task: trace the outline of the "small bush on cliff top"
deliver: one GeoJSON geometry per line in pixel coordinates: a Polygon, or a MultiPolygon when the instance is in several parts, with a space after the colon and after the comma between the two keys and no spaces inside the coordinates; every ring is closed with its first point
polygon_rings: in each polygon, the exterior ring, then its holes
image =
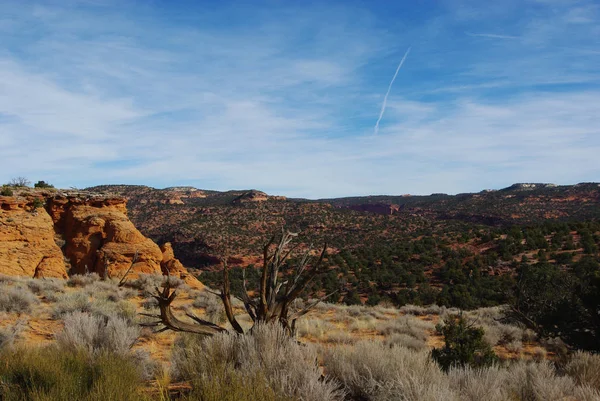
{"type": "Polygon", "coordinates": [[[54,188],[54,186],[42,180],[41,180],[34,184],[34,188],[54,188]]]}
{"type": "Polygon", "coordinates": [[[8,184],[9,185],[13,187],[27,187],[32,183],[27,178],[19,176],[11,179],[8,184]]]}
{"type": "Polygon", "coordinates": [[[9,186],[3,185],[1,190],[0,191],[0,195],[3,196],[13,196],[13,191],[9,186]]]}

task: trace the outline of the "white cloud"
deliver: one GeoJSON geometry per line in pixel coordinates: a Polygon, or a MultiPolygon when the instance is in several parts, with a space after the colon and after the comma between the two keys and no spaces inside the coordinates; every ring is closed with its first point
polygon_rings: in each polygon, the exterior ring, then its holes
{"type": "Polygon", "coordinates": [[[291,196],[320,197],[380,193],[464,192],[522,181],[552,181],[567,183],[597,179],[600,169],[595,159],[600,147],[600,119],[597,112],[600,89],[592,86],[600,77],[592,62],[600,56],[600,49],[584,36],[596,27],[581,21],[571,27],[578,14],[539,15],[527,23],[501,27],[462,26],[475,20],[510,15],[511,7],[486,10],[470,4],[459,12],[387,33],[367,10],[346,10],[341,7],[279,11],[269,15],[258,12],[250,22],[219,30],[211,20],[179,26],[169,24],[143,7],[137,15],[126,14],[132,10],[108,8],[99,16],[82,9],[56,5],[39,9],[0,5],[0,14],[14,15],[15,25],[0,24],[0,37],[7,49],[0,53],[0,158],[7,167],[0,171],[0,182],[19,174],[65,186],[124,182],[162,186],[185,184],[211,189],[255,188],[291,196]],[[375,139],[371,134],[391,72],[410,41],[414,41],[411,58],[392,90],[380,133],[375,139]],[[557,41],[567,28],[577,42],[557,41]],[[39,32],[31,37],[23,27],[34,23],[39,32]],[[587,86],[548,88],[558,84],[587,86]]]}
{"type": "Polygon", "coordinates": [[[495,39],[518,39],[519,37],[517,36],[501,34],[493,33],[476,33],[466,32],[467,36],[479,37],[495,39]]]}

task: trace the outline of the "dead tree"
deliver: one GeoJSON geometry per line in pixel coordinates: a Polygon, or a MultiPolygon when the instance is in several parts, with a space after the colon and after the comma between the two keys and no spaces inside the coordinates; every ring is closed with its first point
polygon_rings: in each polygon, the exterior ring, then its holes
{"type": "MultiPolygon", "coordinates": [[[[243,271],[243,293],[239,300],[243,302],[246,311],[255,324],[278,322],[292,336],[295,332],[295,325],[298,318],[304,315],[320,302],[334,294],[335,292],[327,295],[298,310],[292,310],[293,303],[302,293],[314,278],[327,271],[327,267],[323,263],[326,256],[327,245],[325,244],[316,258],[311,256],[311,249],[303,252],[295,266],[292,276],[284,279],[282,269],[287,268],[290,257],[298,248],[299,244],[290,245],[298,234],[287,231],[282,231],[281,237],[273,236],[263,248],[263,262],[257,295],[252,297],[247,288],[245,269],[243,271]]],[[[185,322],[178,319],[172,312],[170,307],[177,294],[176,290],[171,291],[168,278],[160,291],[157,287],[154,297],[158,302],[161,315],[145,315],[159,319],[145,325],[150,326],[165,326],[159,331],[170,330],[209,335],[225,331],[222,327],[201,319],[191,313],[187,313],[188,317],[195,321],[195,324],[185,322]]],[[[243,334],[244,330],[236,318],[232,303],[231,284],[229,274],[230,268],[223,257],[223,282],[220,293],[215,293],[222,301],[227,318],[235,332],[243,334]]]]}

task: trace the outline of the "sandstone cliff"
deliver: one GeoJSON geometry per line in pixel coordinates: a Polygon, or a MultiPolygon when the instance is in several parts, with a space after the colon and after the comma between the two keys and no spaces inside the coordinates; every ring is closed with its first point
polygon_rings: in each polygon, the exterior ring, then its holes
{"type": "Polygon", "coordinates": [[[67,277],[67,268],[70,274],[97,273],[103,277],[121,278],[131,266],[129,276],[133,279],[138,273],[167,274],[183,279],[197,288],[200,284],[183,266],[175,257],[170,244],[165,244],[162,249],[150,239],[141,234],[127,217],[126,199],[117,197],[95,196],[91,194],[35,193],[22,196],[0,198],[2,210],[0,232],[0,273],[33,277],[67,277]],[[38,204],[45,202],[45,207],[33,208],[36,197],[38,204]]]}
{"type": "Polygon", "coordinates": [[[0,274],[34,277],[36,278],[47,277],[67,278],[67,272],[62,252],[56,241],[53,221],[43,208],[34,208],[34,198],[0,197],[0,274]]]}

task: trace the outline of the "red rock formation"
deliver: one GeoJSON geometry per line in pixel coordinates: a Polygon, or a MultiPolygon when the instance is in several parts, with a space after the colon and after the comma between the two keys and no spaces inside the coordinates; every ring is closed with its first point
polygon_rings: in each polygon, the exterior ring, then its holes
{"type": "Polygon", "coordinates": [[[185,281],[189,285],[195,288],[199,289],[204,287],[196,278],[188,273],[186,269],[179,260],[175,258],[174,252],[171,243],[167,242],[160,247],[162,254],[161,268],[163,274],[178,277],[185,281]]]}
{"type": "Polygon", "coordinates": [[[183,279],[194,288],[202,286],[175,257],[170,244],[165,244],[162,249],[150,239],[141,234],[127,217],[126,198],[105,197],[82,193],[71,196],[59,193],[43,194],[36,192],[32,195],[13,197],[0,197],[0,274],[36,277],[67,277],[64,257],[70,262],[70,274],[97,273],[102,276],[120,278],[133,265],[129,274],[132,278],[141,273],[159,274],[163,273],[183,279]],[[46,208],[33,209],[33,200],[45,196],[46,208]],[[55,240],[58,236],[64,244],[64,255],[55,240]]]}
{"type": "Polygon", "coordinates": [[[151,240],[143,236],[129,220],[125,214],[112,206],[97,207],[82,205],[73,205],[68,210],[65,217],[65,229],[64,234],[66,242],[65,255],[70,259],[74,273],[96,272],[101,275],[106,274],[111,277],[120,277],[129,267],[137,255],[132,271],[136,273],[151,273],[160,274],[162,257],[159,247],[151,240]]]}
{"type": "Polygon", "coordinates": [[[40,278],[45,277],[67,278],[67,273],[63,255],[55,240],[55,233],[52,219],[43,208],[33,208],[34,197],[0,197],[0,274],[40,278]]]}

